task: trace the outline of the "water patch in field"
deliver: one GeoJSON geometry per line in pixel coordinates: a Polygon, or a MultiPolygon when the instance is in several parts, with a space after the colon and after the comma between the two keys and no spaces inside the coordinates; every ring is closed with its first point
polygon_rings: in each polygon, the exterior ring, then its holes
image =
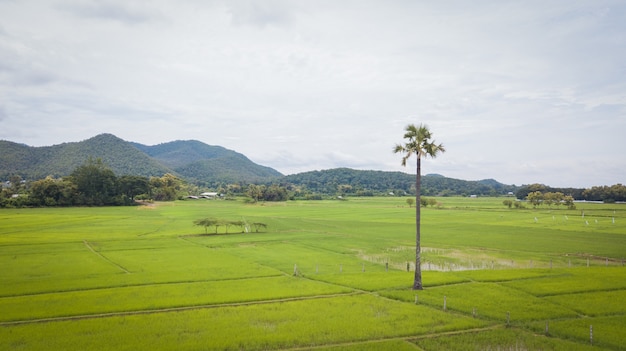
{"type": "MultiPolygon", "coordinates": [[[[515,261],[500,258],[485,251],[475,250],[470,252],[461,250],[453,249],[429,247],[422,247],[421,253],[422,253],[421,269],[424,271],[459,271],[492,269],[511,268],[516,266],[515,261]]],[[[357,256],[361,259],[374,263],[383,265],[387,264],[390,269],[415,271],[415,248],[408,246],[398,246],[389,248],[384,253],[378,254],[367,254],[362,251],[357,251],[357,256]]]]}

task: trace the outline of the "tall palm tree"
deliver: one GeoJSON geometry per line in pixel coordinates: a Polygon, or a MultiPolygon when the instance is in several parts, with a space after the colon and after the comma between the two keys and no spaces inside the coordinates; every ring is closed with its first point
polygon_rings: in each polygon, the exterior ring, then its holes
{"type": "Polygon", "coordinates": [[[421,235],[420,231],[421,213],[421,205],[420,200],[421,194],[421,161],[422,157],[430,157],[435,158],[437,154],[445,152],[443,144],[436,144],[432,139],[432,134],[427,126],[422,124],[418,127],[410,123],[405,129],[404,139],[407,140],[405,144],[397,144],[394,149],[394,153],[403,153],[402,165],[406,166],[407,161],[414,153],[417,157],[416,170],[417,170],[415,187],[416,195],[416,264],[413,290],[422,290],[421,259],[421,235]]]}

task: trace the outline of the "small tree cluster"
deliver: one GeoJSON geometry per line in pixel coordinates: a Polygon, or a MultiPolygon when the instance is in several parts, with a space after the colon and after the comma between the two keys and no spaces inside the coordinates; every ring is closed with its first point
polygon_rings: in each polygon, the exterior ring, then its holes
{"type": "Polygon", "coordinates": [[[183,180],[169,173],[167,173],[161,177],[152,177],[149,179],[150,193],[150,198],[156,201],[173,201],[182,198],[182,194],[186,192],[188,186],[183,180]]]}
{"type": "Polygon", "coordinates": [[[569,195],[565,195],[560,192],[549,192],[543,193],[539,191],[535,191],[530,193],[526,196],[526,200],[534,207],[545,205],[549,207],[553,205],[559,206],[564,205],[569,209],[575,209],[574,201],[573,197],[569,195]]]}
{"type": "Polygon", "coordinates": [[[517,209],[524,208],[523,204],[522,203],[518,201],[514,201],[509,199],[507,199],[503,201],[503,205],[507,206],[509,208],[515,207],[517,209]]]}
{"type": "Polygon", "coordinates": [[[427,198],[421,197],[420,200],[420,204],[422,207],[426,207],[429,206],[433,207],[438,204],[437,200],[433,198],[427,198]]]}
{"type": "Polygon", "coordinates": [[[284,201],[288,200],[289,196],[286,188],[275,184],[269,186],[250,184],[246,193],[247,196],[252,199],[253,202],[264,201],[284,201]]]}
{"type": "MultiPolygon", "coordinates": [[[[214,227],[214,233],[217,234],[220,227],[225,227],[225,233],[229,233],[229,228],[234,226],[240,228],[240,233],[243,233],[249,227],[245,221],[235,221],[227,220],[212,218],[204,218],[193,221],[193,223],[198,226],[201,226],[205,228],[205,234],[208,234],[208,228],[214,227]]],[[[263,223],[256,222],[251,224],[255,227],[255,232],[259,232],[259,230],[267,228],[267,224],[263,223]]]]}

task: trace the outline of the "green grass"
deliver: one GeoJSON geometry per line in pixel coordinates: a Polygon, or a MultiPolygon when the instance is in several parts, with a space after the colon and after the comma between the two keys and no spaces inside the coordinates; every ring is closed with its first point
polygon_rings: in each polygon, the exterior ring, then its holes
{"type": "Polygon", "coordinates": [[[537,350],[572,351],[573,350],[603,350],[600,348],[580,343],[543,336],[539,336],[533,333],[519,329],[508,328],[506,329],[498,329],[485,331],[477,333],[463,333],[456,335],[448,335],[436,337],[420,339],[414,342],[420,347],[426,350],[466,351],[471,350],[481,351],[486,350],[505,350],[510,351],[537,350]]]}
{"type": "Polygon", "coordinates": [[[446,310],[461,312],[466,315],[471,315],[475,313],[477,317],[504,322],[509,318],[510,323],[514,324],[522,321],[543,320],[555,318],[573,318],[577,316],[574,311],[520,291],[508,288],[495,283],[464,283],[446,286],[436,287],[419,292],[409,291],[385,291],[382,295],[408,302],[412,302],[417,294],[419,304],[424,304],[436,308],[443,309],[445,297],[446,310]]]}
{"type": "Polygon", "coordinates": [[[594,267],[591,269],[584,267],[577,269],[566,269],[558,270],[559,274],[556,276],[548,276],[530,281],[515,281],[507,282],[506,285],[513,288],[525,291],[538,296],[546,296],[584,292],[597,291],[601,291],[621,289],[626,289],[626,281],[625,279],[626,267],[594,267]]]}
{"type": "Polygon", "coordinates": [[[345,344],[336,346],[322,347],[316,348],[316,350],[333,351],[374,351],[383,350],[406,351],[415,351],[419,349],[416,346],[416,345],[404,340],[385,340],[381,341],[373,341],[367,342],[349,343],[345,344]]]}
{"type": "Polygon", "coordinates": [[[545,299],[575,311],[581,315],[586,316],[601,316],[622,315],[626,314],[626,289],[624,290],[613,290],[585,293],[568,294],[564,295],[549,296],[545,299]],[[616,301],[621,303],[615,303],[616,301]]]}
{"type": "Polygon", "coordinates": [[[293,279],[283,276],[278,277],[256,278],[241,280],[227,280],[185,283],[151,284],[123,287],[74,291],[61,293],[52,293],[12,297],[0,299],[0,308],[3,312],[0,317],[0,321],[20,321],[60,317],[94,315],[121,312],[132,312],[194,306],[199,306],[299,298],[335,294],[350,293],[352,289],[300,279],[293,279]]]}
{"type": "MultiPolygon", "coordinates": [[[[549,334],[551,337],[574,341],[582,345],[591,345],[590,332],[590,327],[593,327],[593,343],[594,347],[615,350],[622,350],[626,349],[626,345],[624,342],[624,327],[626,324],[626,316],[620,314],[619,316],[588,318],[583,318],[551,321],[549,324],[549,334]]],[[[538,323],[533,326],[534,330],[538,332],[545,331],[545,323],[538,323]]]]}
{"type": "Polygon", "coordinates": [[[425,291],[410,291],[414,258],[414,210],[406,205],[405,198],[379,198],[251,204],[235,201],[185,201],[145,207],[28,209],[0,210],[0,350],[63,349],[212,349],[429,350],[552,350],[589,349],[589,324],[594,326],[594,349],[623,350],[626,340],[621,334],[626,324],[626,268],[621,263],[626,254],[626,205],[581,203],[578,209],[506,209],[498,198],[438,198],[444,208],[422,210],[423,275],[425,291]],[[192,221],[206,217],[268,223],[268,229],[262,233],[208,235],[192,221]]]}
{"type": "MultiPolygon", "coordinates": [[[[366,269],[365,273],[360,271],[361,266],[352,269],[356,268],[360,272],[345,273],[336,274],[339,272],[328,274],[313,274],[307,275],[307,278],[323,281],[330,283],[362,290],[371,291],[382,291],[390,289],[409,289],[412,285],[414,272],[399,271],[395,270],[387,272],[371,272],[366,269]]],[[[426,288],[442,285],[458,283],[468,281],[456,275],[442,272],[423,272],[423,278],[426,288]]]]}
{"type": "Polygon", "coordinates": [[[484,322],[450,315],[422,306],[408,306],[404,304],[367,295],[351,296],[273,303],[198,309],[174,312],[119,316],[8,326],[2,328],[3,343],[15,350],[48,349],[133,350],[139,345],[145,349],[196,349],[205,348],[258,350],[273,348],[306,347],[323,345],[455,330],[461,330],[483,326],[484,322]]]}

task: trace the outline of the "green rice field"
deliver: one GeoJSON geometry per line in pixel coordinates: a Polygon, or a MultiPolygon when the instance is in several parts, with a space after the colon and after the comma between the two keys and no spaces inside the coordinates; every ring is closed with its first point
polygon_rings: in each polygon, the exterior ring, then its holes
{"type": "Polygon", "coordinates": [[[577,203],[575,210],[554,207],[510,209],[502,205],[503,198],[437,198],[442,207],[422,209],[423,291],[412,291],[415,237],[414,212],[402,197],[371,197],[334,200],[247,204],[242,200],[191,200],[132,207],[0,209],[0,350],[485,350],[626,350],[626,204],[577,203]],[[219,227],[217,235],[193,224],[195,220],[208,217],[268,225],[266,229],[241,233],[239,227],[219,227]]]}

